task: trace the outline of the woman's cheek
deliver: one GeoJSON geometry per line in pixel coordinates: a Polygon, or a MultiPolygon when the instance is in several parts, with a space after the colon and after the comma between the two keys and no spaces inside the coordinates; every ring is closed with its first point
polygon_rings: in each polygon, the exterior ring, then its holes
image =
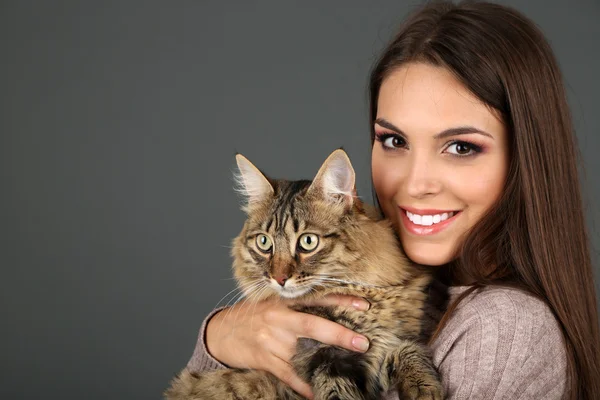
{"type": "Polygon", "coordinates": [[[397,190],[397,177],[395,174],[396,167],[390,162],[386,162],[385,157],[376,153],[373,156],[372,169],[373,181],[380,203],[389,203],[394,196],[397,190]]]}
{"type": "Polygon", "coordinates": [[[463,174],[448,182],[451,191],[469,207],[477,211],[482,214],[490,207],[497,202],[502,193],[504,185],[505,177],[503,171],[488,171],[483,167],[476,171],[468,171],[472,173],[463,174]],[[465,182],[470,183],[465,186],[465,182]]]}
{"type": "Polygon", "coordinates": [[[379,203],[380,206],[385,217],[390,220],[394,228],[397,232],[399,231],[400,217],[398,213],[397,200],[399,184],[395,177],[385,173],[380,172],[377,177],[373,182],[379,203]]]}

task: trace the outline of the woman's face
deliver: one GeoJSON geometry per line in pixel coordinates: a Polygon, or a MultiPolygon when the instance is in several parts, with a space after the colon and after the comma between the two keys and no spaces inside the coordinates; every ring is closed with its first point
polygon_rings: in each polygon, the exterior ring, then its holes
{"type": "Polygon", "coordinates": [[[406,253],[415,262],[427,265],[441,265],[453,260],[462,237],[498,199],[503,189],[508,167],[508,146],[505,126],[498,116],[470,92],[449,72],[442,68],[420,63],[409,63],[389,74],[380,87],[375,127],[376,139],[372,151],[372,167],[373,181],[383,212],[392,222],[399,235],[406,253]]]}

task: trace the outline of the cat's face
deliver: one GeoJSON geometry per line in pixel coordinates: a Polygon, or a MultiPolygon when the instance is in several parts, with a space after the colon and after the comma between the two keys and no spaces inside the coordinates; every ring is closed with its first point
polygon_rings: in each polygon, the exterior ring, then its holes
{"type": "Polygon", "coordinates": [[[331,155],[321,168],[314,181],[269,181],[243,157],[238,156],[243,192],[248,198],[247,212],[248,218],[241,233],[234,241],[234,272],[240,286],[248,297],[264,298],[274,294],[287,298],[294,298],[316,290],[320,287],[334,285],[345,277],[348,270],[345,262],[352,254],[342,240],[344,224],[351,223],[356,201],[353,197],[354,173],[347,157],[343,151],[339,150],[331,155]]]}

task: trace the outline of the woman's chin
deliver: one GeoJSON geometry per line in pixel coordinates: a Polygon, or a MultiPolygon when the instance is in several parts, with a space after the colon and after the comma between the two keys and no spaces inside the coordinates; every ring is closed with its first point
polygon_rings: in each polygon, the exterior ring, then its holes
{"type": "Polygon", "coordinates": [[[450,250],[441,249],[440,246],[430,245],[423,245],[421,246],[405,246],[405,252],[409,259],[416,263],[433,267],[445,265],[455,258],[450,250]]]}

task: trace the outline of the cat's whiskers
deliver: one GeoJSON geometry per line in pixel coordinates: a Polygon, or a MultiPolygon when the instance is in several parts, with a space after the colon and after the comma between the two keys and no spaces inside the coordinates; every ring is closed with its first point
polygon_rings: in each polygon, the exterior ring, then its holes
{"type": "Polygon", "coordinates": [[[313,274],[309,277],[311,278],[320,279],[324,278],[328,279],[335,278],[342,279],[342,278],[346,279],[350,278],[346,272],[340,271],[333,271],[330,273],[323,273],[313,274]]]}
{"type": "Polygon", "coordinates": [[[309,293],[313,292],[318,294],[318,291],[316,287],[314,286],[316,285],[312,285],[309,291],[309,293]]]}
{"type": "Polygon", "coordinates": [[[332,271],[329,273],[313,274],[314,277],[321,278],[331,278],[346,279],[351,280],[350,275],[345,271],[332,271]]]}
{"type": "Polygon", "coordinates": [[[225,306],[227,309],[225,316],[221,321],[221,323],[217,332],[217,335],[219,335],[221,331],[224,321],[231,312],[232,312],[233,308],[229,307],[231,302],[236,303],[246,296],[247,297],[246,293],[250,293],[263,283],[263,281],[257,280],[259,281],[242,284],[240,286],[240,293],[232,298],[225,306]]]}
{"type": "Polygon", "coordinates": [[[254,306],[256,304],[261,297],[263,292],[265,291],[268,286],[269,286],[267,282],[263,281],[260,281],[258,286],[253,287],[252,292],[249,292],[247,296],[246,297],[245,301],[251,304],[254,302],[254,306]]]}
{"type": "Polygon", "coordinates": [[[347,271],[339,271],[333,270],[326,273],[312,273],[311,276],[324,276],[328,277],[334,275],[347,275],[347,271]]]}
{"type": "MultiPolygon", "coordinates": [[[[255,313],[254,312],[264,292],[269,289],[268,283],[264,281],[260,281],[259,283],[262,284],[258,287],[254,287],[252,292],[248,294],[245,300],[251,304],[246,310],[244,317],[247,315],[249,309],[252,308],[252,315],[250,323],[250,331],[253,332],[253,322],[255,313]]],[[[236,320],[239,315],[239,313],[235,316],[232,329],[235,325],[236,320]]],[[[250,368],[247,365],[246,368],[250,368]]]]}
{"type": "Polygon", "coordinates": [[[311,275],[322,277],[345,277],[346,279],[350,279],[350,275],[349,272],[346,267],[333,264],[334,265],[329,265],[327,269],[327,273],[317,273],[311,275]]]}
{"type": "MultiPolygon", "coordinates": [[[[229,307],[230,300],[226,306],[224,306],[228,309],[225,312],[224,318],[222,319],[218,329],[217,332],[217,336],[219,336],[223,325],[224,320],[226,319],[228,315],[232,312],[233,308],[234,307],[229,307]]],[[[234,298],[236,299],[234,303],[236,303],[243,297],[243,293],[241,293],[234,298]]]]}
{"type": "Polygon", "coordinates": [[[239,285],[242,289],[245,295],[249,295],[251,292],[253,290],[259,285],[263,284],[264,282],[262,278],[258,277],[253,280],[239,284],[239,285]]]}
{"type": "MultiPolygon", "coordinates": [[[[268,287],[268,283],[267,283],[263,281],[259,281],[256,285],[253,286],[251,290],[247,291],[244,301],[250,304],[254,303],[255,306],[265,289],[268,287]]],[[[245,314],[243,316],[247,315],[248,309],[247,309],[245,314]]]]}
{"type": "Polygon", "coordinates": [[[352,285],[354,285],[366,287],[381,287],[383,286],[370,284],[367,283],[348,280],[326,277],[319,277],[322,281],[340,283],[352,285]]]}
{"type": "MultiPolygon", "coordinates": [[[[264,281],[260,280],[246,285],[245,293],[241,293],[237,298],[236,303],[242,299],[242,297],[246,297],[244,301],[251,302],[255,296],[257,299],[260,298],[259,292],[262,292],[268,285],[264,281]]],[[[231,312],[232,312],[233,308],[229,308],[226,312],[226,314],[221,323],[217,332],[217,336],[220,335],[223,324],[223,322],[231,312]]],[[[240,312],[238,308],[235,315],[232,329],[234,327],[240,312]]],[[[248,313],[248,308],[245,315],[248,313]]],[[[257,302],[256,300],[254,306],[257,302]]]]}
{"type": "Polygon", "coordinates": [[[259,301],[259,300],[264,292],[265,291],[269,289],[269,286],[266,282],[264,286],[264,287],[257,292],[256,301],[254,302],[251,320],[250,323],[250,330],[252,333],[253,329],[253,323],[255,314],[254,312],[259,301]]]}
{"type": "MultiPolygon", "coordinates": [[[[241,292],[243,291],[242,287],[235,287],[234,289],[229,292],[218,301],[218,303],[212,308],[214,309],[218,308],[221,302],[223,301],[230,295],[234,292],[241,292]]],[[[226,304],[229,304],[229,300],[228,303],[226,304]]],[[[235,294],[234,297],[236,296],[235,294]]]]}
{"type": "Polygon", "coordinates": [[[329,277],[321,277],[320,279],[324,281],[330,282],[334,282],[348,284],[361,285],[363,284],[359,282],[342,279],[329,277]]]}
{"type": "Polygon", "coordinates": [[[318,288],[321,287],[326,288],[328,287],[324,285],[317,280],[312,280],[306,284],[305,287],[309,285],[309,289],[307,293],[308,294],[313,294],[320,298],[324,297],[324,294],[320,293],[319,292],[318,288]]]}
{"type": "Polygon", "coordinates": [[[238,291],[240,292],[236,295],[235,295],[229,300],[225,306],[226,307],[228,307],[232,301],[232,300],[237,298],[239,299],[234,302],[240,301],[238,300],[245,296],[245,294],[252,290],[253,290],[254,286],[259,285],[260,281],[256,282],[248,282],[240,284],[221,299],[214,308],[218,308],[216,307],[228,296],[233,292],[238,291]]]}

